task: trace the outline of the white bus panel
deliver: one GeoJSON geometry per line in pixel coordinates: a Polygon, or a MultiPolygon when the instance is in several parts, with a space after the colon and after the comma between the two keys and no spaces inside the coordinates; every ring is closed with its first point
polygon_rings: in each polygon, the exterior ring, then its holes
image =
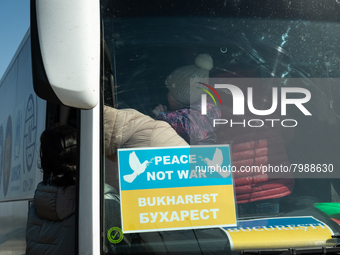
{"type": "Polygon", "coordinates": [[[42,179],[42,173],[38,166],[39,151],[40,143],[39,139],[42,132],[45,128],[46,118],[46,102],[37,97],[33,89],[31,59],[30,32],[28,30],[12,61],[0,82],[0,226],[0,254],[20,254],[24,253],[25,245],[25,234],[27,215],[29,204],[29,200],[33,198],[36,186],[42,179]]]}

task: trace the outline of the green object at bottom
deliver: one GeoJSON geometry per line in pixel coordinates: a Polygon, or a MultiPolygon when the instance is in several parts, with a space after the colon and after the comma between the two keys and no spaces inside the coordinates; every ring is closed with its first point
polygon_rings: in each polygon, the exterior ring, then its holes
{"type": "Polygon", "coordinates": [[[118,243],[122,241],[123,237],[123,233],[121,229],[117,227],[113,227],[108,231],[107,236],[108,240],[112,243],[118,243]],[[117,235],[118,233],[118,239],[115,239],[117,235]]]}
{"type": "Polygon", "coordinates": [[[333,218],[339,218],[340,216],[340,203],[315,203],[314,206],[315,207],[328,215],[333,218]]]}

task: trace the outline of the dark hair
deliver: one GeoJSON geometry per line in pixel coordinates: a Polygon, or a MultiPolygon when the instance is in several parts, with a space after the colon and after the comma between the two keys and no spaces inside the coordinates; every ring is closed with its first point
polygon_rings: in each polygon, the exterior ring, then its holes
{"type": "Polygon", "coordinates": [[[67,186],[75,184],[76,174],[77,150],[77,131],[72,127],[65,125],[59,125],[47,129],[43,132],[40,138],[41,145],[40,148],[40,164],[39,168],[44,172],[44,176],[50,179],[53,185],[60,186],[67,186]]]}

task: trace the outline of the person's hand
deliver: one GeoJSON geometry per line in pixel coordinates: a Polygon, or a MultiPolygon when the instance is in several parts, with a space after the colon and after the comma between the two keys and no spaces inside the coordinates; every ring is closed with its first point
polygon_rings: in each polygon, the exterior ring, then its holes
{"type": "Polygon", "coordinates": [[[167,110],[167,106],[159,104],[159,105],[154,108],[151,113],[152,113],[152,114],[156,119],[158,116],[161,112],[165,112],[167,110]]]}

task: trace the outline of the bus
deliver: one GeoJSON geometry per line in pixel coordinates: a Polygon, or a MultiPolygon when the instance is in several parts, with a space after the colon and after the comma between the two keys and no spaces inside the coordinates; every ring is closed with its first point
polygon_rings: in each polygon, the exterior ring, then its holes
{"type": "Polygon", "coordinates": [[[37,184],[46,179],[39,167],[40,134],[46,129],[58,123],[76,127],[78,134],[78,146],[75,254],[330,254],[339,252],[340,224],[340,91],[340,4],[339,0],[253,1],[240,0],[204,1],[146,1],[94,1],[51,1],[31,0],[31,25],[0,82],[0,254],[25,254],[27,213],[33,201],[37,184]],[[106,200],[106,187],[114,188],[119,199],[113,204],[106,200]]]}

